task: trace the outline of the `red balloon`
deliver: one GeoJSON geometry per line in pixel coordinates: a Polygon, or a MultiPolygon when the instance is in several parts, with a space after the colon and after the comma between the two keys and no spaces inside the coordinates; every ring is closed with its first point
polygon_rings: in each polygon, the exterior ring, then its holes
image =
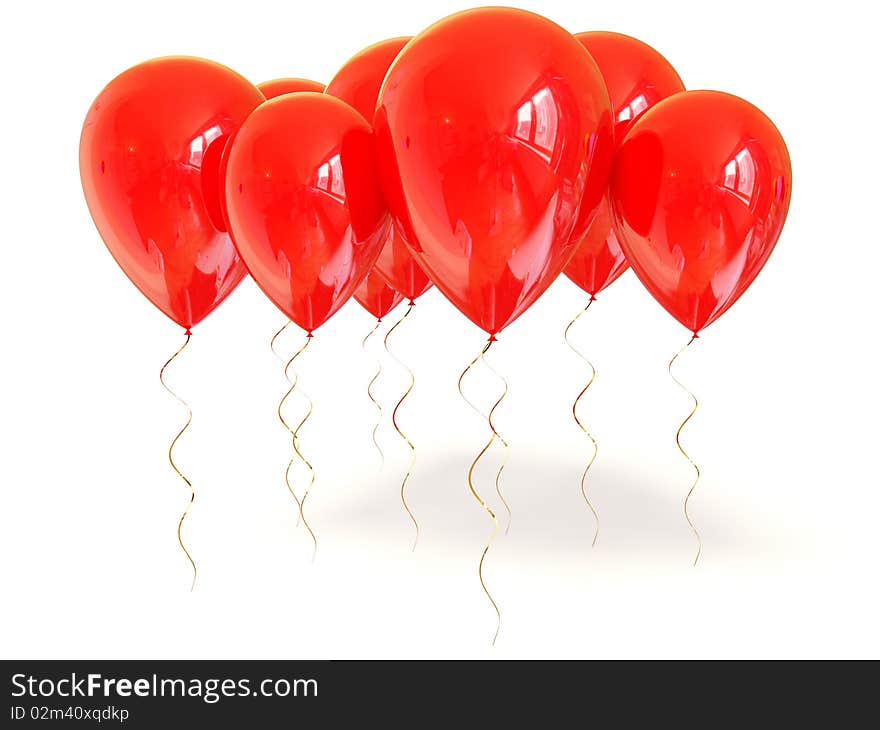
{"type": "Polygon", "coordinates": [[[258,84],[258,88],[263,94],[267,100],[288,93],[309,92],[322,93],[325,89],[324,85],[318,82],[307,79],[299,78],[278,78],[258,84]]]}
{"type": "MultiPolygon", "coordinates": [[[[597,31],[576,34],[575,38],[583,44],[599,67],[609,94],[615,123],[614,136],[617,143],[621,141],[630,125],[646,110],[664,98],[684,90],[684,85],[676,71],[662,55],[650,46],[632,37],[612,32],[597,31]]],[[[564,271],[570,279],[593,297],[612,283],[627,269],[628,265],[614,230],[610,206],[606,194],[586,235],[576,242],[577,250],[564,271]]]]}
{"type": "Polygon", "coordinates": [[[563,271],[568,278],[593,297],[612,283],[629,267],[626,258],[620,246],[614,226],[610,205],[606,194],[600,203],[592,223],[586,234],[576,244],[576,251],[563,271]]]}
{"type": "Polygon", "coordinates": [[[253,278],[273,302],[295,323],[311,334],[346,302],[374,264],[389,224],[376,170],[374,142],[371,128],[359,113],[339,100],[323,94],[297,93],[279,96],[257,108],[244,123],[230,144],[226,184],[226,196],[231,228],[239,252],[253,278]]]}
{"type": "MultiPolygon", "coordinates": [[[[288,93],[311,92],[320,93],[324,92],[324,84],[307,79],[293,77],[270,80],[256,86],[267,100],[288,93]]],[[[229,151],[231,147],[231,137],[223,149],[220,166],[220,189],[224,191],[229,151]]],[[[220,195],[221,212],[226,230],[229,230],[228,213],[225,195],[220,195]]]]}
{"type": "Polygon", "coordinates": [[[228,68],[204,59],[188,57],[167,57],[148,61],[129,69],[110,82],[93,103],[84,122],[80,144],[80,171],[85,196],[97,229],[116,261],[134,284],[154,305],[181,326],[190,329],[218,306],[242,280],[246,271],[226,231],[221,212],[219,170],[221,154],[227,139],[264,98],[257,88],[228,68]]]}
{"type": "Polygon", "coordinates": [[[403,294],[392,288],[378,272],[375,265],[355,292],[354,297],[361,306],[380,320],[399,304],[404,298],[403,294]]]}
{"type": "Polygon", "coordinates": [[[621,142],[629,128],[642,113],[663,99],[685,89],[684,84],[677,72],[663,55],[647,44],[635,38],[622,34],[604,31],[595,31],[575,34],[575,38],[584,45],[600,69],[610,97],[614,119],[614,137],[617,144],[621,142]]]}
{"type": "Polygon", "coordinates": [[[373,122],[380,88],[389,68],[400,52],[412,37],[397,37],[376,43],[362,50],[347,61],[337,72],[326,87],[326,93],[341,99],[361,113],[369,122],[373,122]]]}
{"type": "Polygon", "coordinates": [[[694,91],[673,95],[646,112],[631,128],[622,142],[615,164],[610,193],[623,249],[635,273],[656,299],[683,325],[696,333],[717,319],[741,296],[761,270],[774,247],[782,229],[790,202],[792,178],[789,154],[780,132],[760,110],[738,97],[714,91],[694,91]]]}
{"type": "MultiPolygon", "coordinates": [[[[389,68],[399,53],[412,38],[402,37],[382,41],[363,50],[344,64],[327,86],[326,92],[348,103],[372,122],[381,85],[389,68]]],[[[379,274],[385,278],[392,287],[413,301],[431,287],[431,281],[415,261],[406,245],[402,234],[397,226],[392,226],[375,267],[379,274]]]]}
{"type": "Polygon", "coordinates": [[[539,15],[516,9],[495,7],[463,11],[433,25],[405,46],[387,74],[379,98],[375,122],[383,187],[389,206],[417,262],[455,307],[493,336],[517,318],[543,293],[573,255],[572,235],[583,235],[606,187],[612,144],[611,106],[599,70],[584,49],[568,32],[539,15]]]}
{"type": "Polygon", "coordinates": [[[394,224],[390,227],[388,235],[375,265],[376,271],[395,289],[402,292],[411,303],[433,286],[432,282],[413,257],[398,226],[394,224]]]}

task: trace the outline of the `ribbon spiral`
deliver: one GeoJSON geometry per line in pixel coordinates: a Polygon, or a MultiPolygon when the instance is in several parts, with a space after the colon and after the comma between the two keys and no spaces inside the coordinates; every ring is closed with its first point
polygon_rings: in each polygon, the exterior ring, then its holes
{"type": "Polygon", "coordinates": [[[500,435],[494,425],[492,415],[508,393],[508,383],[484,358],[495,339],[490,339],[479,354],[465,367],[458,380],[458,390],[463,400],[488,423],[491,433],[489,440],[471,463],[467,478],[470,491],[473,496],[493,521],[493,531],[482,553],[478,566],[478,575],[483,591],[495,611],[497,621],[492,643],[493,647],[500,633],[501,619],[500,609],[486,585],[483,574],[483,568],[486,557],[499,531],[499,523],[495,513],[477,491],[473,479],[473,473],[479,461],[497,439],[502,443],[505,449],[505,458],[496,475],[495,484],[497,493],[508,511],[508,530],[510,522],[510,510],[500,490],[500,479],[509,451],[509,445],[500,435]],[[504,391],[491,407],[488,414],[482,412],[464,393],[462,388],[463,380],[474,365],[481,360],[504,384],[504,391]]]}
{"type": "Polygon", "coordinates": [[[399,427],[397,416],[400,407],[413,390],[415,383],[414,373],[389,349],[388,342],[390,337],[397,327],[403,323],[412,311],[415,303],[411,300],[405,313],[389,330],[386,334],[383,341],[385,349],[389,356],[409,374],[410,384],[397,403],[392,413],[392,424],[401,438],[407,445],[411,451],[411,457],[409,465],[400,487],[400,498],[404,508],[415,526],[415,533],[412,551],[416,549],[420,533],[419,525],[406,500],[406,486],[412,474],[416,461],[416,450],[415,446],[399,427]]]}
{"type": "MultiPolygon", "coordinates": [[[[307,336],[305,343],[300,348],[287,362],[284,369],[285,376],[288,380],[290,387],[279,403],[277,410],[278,417],[285,429],[290,433],[293,452],[285,471],[285,483],[298,508],[298,514],[297,527],[302,520],[313,542],[313,561],[315,556],[317,547],[316,537],[312,529],[306,520],[303,511],[305,500],[308,495],[308,487],[301,501],[297,496],[294,488],[290,480],[290,472],[298,457],[309,469],[311,477],[309,487],[314,483],[315,475],[313,467],[302,455],[298,446],[299,430],[311,414],[313,406],[311,401],[300,388],[300,392],[308,403],[308,410],[306,415],[296,428],[291,428],[284,417],[283,412],[283,407],[287,399],[297,388],[299,378],[296,374],[291,378],[290,373],[290,367],[306,349],[312,340],[312,336],[307,336]]],[[[283,326],[276,337],[284,328],[283,326]]]]}
{"type": "Polygon", "coordinates": [[[693,408],[680,425],[676,433],[676,444],[679,450],[688,461],[695,471],[695,479],[685,498],[683,507],[685,517],[697,540],[697,551],[692,565],[696,566],[701,554],[702,546],[701,536],[690,516],[688,509],[689,501],[699,483],[701,476],[699,467],[681,445],[680,437],[683,429],[697,411],[699,404],[696,396],[673,375],[672,366],[678,358],[697,338],[697,334],[694,334],[687,344],[673,356],[669,363],[668,368],[669,375],[677,385],[693,399],[693,408]]]}
{"type": "MultiPolygon", "coordinates": [[[[380,377],[382,372],[382,364],[381,360],[377,360],[377,370],[368,384],[367,389],[367,394],[377,411],[377,418],[372,431],[372,440],[380,457],[380,472],[384,465],[384,453],[378,440],[378,430],[381,424],[383,409],[372,393],[372,389],[374,385],[380,377]]],[[[362,348],[366,350],[368,340],[374,334],[381,324],[381,319],[377,318],[376,324],[373,327],[362,340],[362,348]]]]}
{"type": "Polygon", "coordinates": [[[182,537],[182,525],[194,501],[195,493],[192,483],[181,471],[176,464],[173,457],[173,450],[178,441],[191,424],[193,415],[190,406],[167,385],[164,379],[165,368],[180,355],[189,343],[192,334],[187,328],[185,342],[165,363],[160,370],[159,377],[160,382],[165,389],[170,394],[187,409],[188,415],[187,421],[171,442],[168,451],[168,459],[171,466],[176,473],[186,484],[190,491],[190,498],[178,522],[177,531],[178,542],[192,568],[193,574],[191,586],[191,592],[194,588],[197,576],[197,567],[191,555],[184,544],[182,537]]]}
{"type": "Polygon", "coordinates": [[[570,349],[582,359],[589,367],[591,374],[588,381],[576,398],[572,406],[572,415],[577,425],[590,441],[592,445],[592,453],[581,475],[580,483],[582,496],[587,506],[593,515],[595,523],[595,530],[591,546],[595,547],[598,539],[600,528],[600,522],[598,513],[588,496],[586,486],[587,475],[597,456],[598,450],[598,444],[596,440],[580,419],[577,411],[579,402],[594,382],[596,375],[596,370],[592,363],[569,339],[569,332],[573,325],[585,314],[595,300],[592,295],[587,305],[573,318],[564,331],[564,338],[570,349]]]}

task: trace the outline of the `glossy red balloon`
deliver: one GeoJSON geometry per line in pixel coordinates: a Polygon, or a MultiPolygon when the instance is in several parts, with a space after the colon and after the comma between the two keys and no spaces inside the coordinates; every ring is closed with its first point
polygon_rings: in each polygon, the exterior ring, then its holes
{"type": "MultiPolygon", "coordinates": [[[[401,37],[379,42],[361,51],[344,64],[327,86],[326,92],[341,99],[355,108],[372,123],[381,85],[391,64],[411,38],[401,37]]],[[[431,281],[412,257],[397,225],[390,227],[389,235],[375,266],[380,275],[384,277],[392,287],[413,301],[431,287],[431,281]]]]}
{"type": "MultiPolygon", "coordinates": [[[[322,93],[324,89],[324,84],[307,79],[292,77],[271,80],[258,84],[257,87],[267,100],[284,94],[291,93],[307,92],[322,93]]],[[[220,171],[221,190],[225,189],[226,172],[228,165],[228,158],[232,137],[225,145],[221,158],[220,171]]],[[[221,213],[226,230],[229,230],[228,213],[225,195],[220,195],[221,213]]]]}
{"type": "Polygon", "coordinates": [[[626,258],[620,246],[614,226],[612,212],[606,195],[601,200],[592,223],[584,236],[576,244],[576,251],[563,271],[568,278],[593,297],[612,283],[629,267],[626,258]]]}
{"type": "Polygon", "coordinates": [[[389,207],[418,263],[447,298],[476,324],[494,336],[530,306],[561,271],[573,253],[572,234],[585,231],[606,187],[612,147],[611,109],[600,72],[583,47],[568,32],[540,16],[521,10],[495,7],[464,11],[434,24],[407,45],[390,68],[380,93],[375,122],[383,186],[389,207]]]}
{"type": "Polygon", "coordinates": [[[377,100],[381,86],[389,68],[400,52],[412,37],[397,37],[378,42],[364,49],[346,61],[327,85],[326,93],[341,99],[357,110],[372,124],[374,118],[377,100]]]}
{"type": "Polygon", "coordinates": [[[432,287],[433,283],[413,257],[403,235],[397,225],[393,224],[390,228],[388,235],[375,265],[376,271],[394,288],[402,292],[411,303],[432,287]]]}
{"type": "Polygon", "coordinates": [[[288,93],[308,92],[321,93],[325,90],[324,85],[318,82],[307,79],[291,77],[275,79],[258,84],[258,88],[263,94],[267,100],[288,93]]]}
{"type": "Polygon", "coordinates": [[[714,91],[694,91],[674,95],[656,105],[635,122],[624,139],[616,159],[610,193],[623,249],[635,273],[657,300],[684,326],[696,333],[722,315],[750,285],[772,252],[783,226],[790,202],[792,178],[789,154],[780,132],[760,110],[738,97],[714,91]]]}
{"type": "Polygon", "coordinates": [[[264,98],[257,88],[230,69],[203,59],[187,57],[166,57],[139,64],[116,77],[98,96],[85,119],[80,142],[80,171],[85,196],[95,224],[112,255],[135,286],[164,313],[187,330],[214,310],[242,280],[246,271],[226,232],[221,211],[219,165],[226,140],[264,98]]]}
{"type": "MultiPolygon", "coordinates": [[[[612,32],[596,31],[575,34],[575,38],[583,44],[599,67],[609,94],[615,123],[614,136],[617,143],[621,141],[630,125],[646,110],[664,98],[684,90],[684,85],[676,71],[662,55],[650,46],[632,37],[612,32]]],[[[578,249],[565,269],[565,274],[576,284],[593,296],[611,284],[627,269],[628,265],[614,230],[610,206],[606,194],[588,231],[576,244],[578,249]]]]}
{"type": "Polygon", "coordinates": [[[668,60],[651,46],[637,39],[623,34],[604,31],[593,31],[574,34],[575,38],[582,43],[598,66],[609,94],[613,112],[615,142],[619,145],[631,125],[645,111],[663,99],[685,89],[683,81],[668,60]]]}
{"type": "Polygon", "coordinates": [[[351,296],[375,262],[389,224],[376,170],[374,142],[371,128],[359,113],[339,100],[321,93],[284,94],[260,106],[250,115],[231,142],[226,180],[226,194],[230,225],[237,248],[255,281],[288,318],[310,333],[326,321],[351,296]]]}
{"type": "Polygon", "coordinates": [[[355,292],[354,297],[361,306],[380,320],[402,301],[404,297],[401,293],[392,288],[378,272],[374,266],[355,292]]]}

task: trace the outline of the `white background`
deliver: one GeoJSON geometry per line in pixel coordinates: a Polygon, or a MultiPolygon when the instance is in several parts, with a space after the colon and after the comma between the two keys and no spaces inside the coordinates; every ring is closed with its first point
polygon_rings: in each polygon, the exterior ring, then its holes
{"type": "MultiPolygon", "coordinates": [[[[267,342],[283,318],[248,280],[197,332],[167,379],[192,405],[196,419],[175,454],[198,491],[185,536],[201,570],[195,592],[174,531],[189,494],[165,461],[165,449],[186,416],[157,380],[159,366],[182,342],[182,333],[138,294],[114,263],[93,227],[80,189],[77,150],[82,117],[101,87],[124,68],[151,57],[182,52],[222,61],[256,82],[291,74],[327,81],[349,55],[382,38],[413,33],[467,3],[439,2],[152,2],[15,3],[4,9],[0,53],[3,78],[2,147],[2,460],[0,651],[5,658],[268,657],[878,657],[878,534],[876,302],[878,189],[876,47],[864,3],[676,2],[532,2],[523,4],[572,30],[611,29],[637,36],[664,52],[691,88],[717,88],[747,97],[774,119],[788,143],[795,170],[790,217],[777,249],[752,289],[682,357],[680,373],[702,402],[683,439],[705,472],[691,509],[705,539],[701,564],[691,568],[694,544],[680,509],[693,473],[674,445],[674,432],[691,404],[666,374],[666,362],[688,337],[628,273],[602,296],[572,334],[595,362],[599,375],[582,412],[601,445],[589,484],[603,523],[599,544],[590,549],[593,526],[577,486],[588,448],[569,413],[586,371],[562,340],[562,330],[586,297],[564,278],[504,334],[491,356],[512,387],[496,421],[514,449],[503,479],[514,522],[486,559],[486,578],[505,617],[499,642],[490,647],[495,618],[477,582],[476,565],[492,524],[466,490],[466,466],[485,441],[486,428],[454,391],[457,377],[485,338],[433,290],[395,334],[394,348],[416,373],[416,389],[399,414],[420,455],[409,493],[423,530],[417,552],[410,553],[411,527],[397,496],[409,453],[386,424],[381,435],[388,457],[381,473],[369,437],[374,413],[365,393],[374,357],[359,348],[372,319],[352,301],[321,330],[302,364],[302,381],[318,406],[301,440],[319,473],[309,512],[320,542],[316,563],[282,479],[290,444],[274,413],[286,383],[267,342]]],[[[406,385],[406,375],[388,360],[379,395],[389,407],[406,385]]],[[[468,391],[482,404],[492,403],[495,382],[477,373],[468,391]]],[[[494,452],[476,473],[481,491],[491,497],[494,452]]],[[[292,331],[279,348],[292,353],[301,337],[292,331]]]]}

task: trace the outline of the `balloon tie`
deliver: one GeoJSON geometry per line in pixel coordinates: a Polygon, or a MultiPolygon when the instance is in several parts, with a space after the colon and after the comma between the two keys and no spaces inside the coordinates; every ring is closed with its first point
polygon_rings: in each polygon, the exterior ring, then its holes
{"type": "MultiPolygon", "coordinates": [[[[493,531],[482,553],[478,566],[478,575],[483,591],[494,609],[497,617],[496,629],[492,641],[494,647],[500,631],[501,621],[501,616],[499,608],[488,589],[485,583],[483,575],[483,567],[485,559],[499,531],[499,522],[494,512],[477,492],[473,480],[473,473],[479,461],[490,448],[496,439],[500,437],[490,422],[492,434],[488,441],[472,462],[468,471],[467,479],[470,492],[480,505],[488,514],[493,522],[493,531]]],[[[490,339],[486,344],[478,356],[474,358],[461,374],[458,380],[458,388],[460,395],[465,402],[484,419],[489,422],[490,418],[476,407],[463,392],[462,385],[464,378],[475,364],[481,359],[486,364],[484,357],[494,341],[490,339]]],[[[505,392],[493,406],[490,412],[494,411],[503,398],[507,391],[507,386],[505,381],[505,392]]],[[[501,470],[496,478],[496,490],[497,488],[501,470]]]]}
{"type": "Polygon", "coordinates": [[[298,515],[296,526],[298,527],[301,521],[305,526],[313,542],[313,550],[312,561],[316,554],[317,544],[315,535],[304,516],[303,509],[308,490],[315,481],[315,473],[313,467],[303,456],[298,447],[299,430],[311,414],[313,406],[311,401],[300,387],[299,391],[308,404],[307,414],[295,429],[290,427],[283,415],[283,406],[290,395],[297,389],[299,377],[296,373],[291,378],[289,369],[293,363],[306,349],[312,340],[307,336],[304,344],[287,362],[284,369],[285,376],[291,385],[280,401],[277,410],[279,419],[284,427],[290,433],[293,452],[285,471],[285,483],[291,495],[296,502],[298,515]],[[301,501],[297,496],[294,488],[290,480],[290,472],[297,458],[303,462],[310,471],[310,482],[301,501]]]}
{"type": "MultiPolygon", "coordinates": [[[[380,404],[373,395],[372,391],[372,387],[380,377],[382,372],[382,364],[381,360],[377,359],[377,371],[369,382],[367,388],[367,394],[377,411],[377,419],[372,431],[372,440],[380,457],[380,472],[384,466],[384,453],[378,440],[378,430],[382,421],[383,410],[380,404]]],[[[374,334],[381,324],[381,318],[377,318],[375,325],[362,340],[362,348],[366,351],[368,339],[374,334]]]]}
{"type": "Polygon", "coordinates": [[[676,434],[676,443],[679,450],[688,461],[695,471],[695,479],[684,500],[684,515],[697,540],[697,550],[693,565],[696,566],[701,554],[702,544],[700,535],[688,512],[689,501],[695,490],[700,480],[701,474],[698,466],[681,445],[680,436],[684,428],[697,411],[699,403],[695,395],[672,374],[672,366],[677,359],[697,338],[696,332],[692,337],[684,347],[675,354],[669,362],[668,371],[674,382],[693,399],[693,407],[688,415],[680,425],[676,434]]]}
{"type": "Polygon", "coordinates": [[[582,496],[587,506],[593,515],[595,523],[595,530],[591,546],[595,548],[600,530],[600,520],[597,511],[589,498],[586,487],[587,475],[597,456],[598,450],[597,441],[581,421],[578,415],[578,405],[581,399],[593,383],[596,377],[596,370],[592,363],[569,339],[569,331],[576,322],[585,314],[595,300],[592,295],[586,306],[573,318],[564,331],[564,338],[570,349],[582,359],[590,369],[591,374],[588,381],[576,398],[572,406],[572,414],[577,425],[590,441],[592,445],[592,453],[581,476],[580,483],[582,496]]]}
{"type": "Polygon", "coordinates": [[[420,529],[419,525],[406,500],[405,492],[407,483],[411,476],[416,462],[416,447],[399,427],[397,420],[398,410],[414,388],[415,381],[413,372],[389,349],[388,344],[389,338],[397,327],[403,323],[413,309],[415,302],[411,300],[402,317],[389,329],[383,340],[385,349],[391,358],[409,374],[410,384],[397,403],[392,413],[392,424],[399,435],[411,450],[411,457],[408,469],[402,481],[400,489],[400,496],[403,506],[415,526],[415,535],[412,549],[414,553],[418,542],[420,529]]]}
{"type": "Polygon", "coordinates": [[[191,333],[188,328],[185,334],[186,339],[182,346],[167,360],[160,370],[159,376],[160,382],[165,389],[170,394],[187,409],[188,417],[185,424],[173,439],[168,450],[168,461],[175,472],[186,484],[190,491],[190,498],[178,522],[177,531],[178,542],[192,568],[193,574],[191,586],[191,592],[194,588],[197,576],[197,570],[196,565],[191,555],[185,546],[182,537],[182,525],[194,501],[195,493],[192,483],[181,471],[177,466],[173,457],[173,451],[177,442],[191,424],[193,415],[190,406],[167,385],[164,379],[164,373],[169,364],[185,349],[191,338],[191,333]]]}

